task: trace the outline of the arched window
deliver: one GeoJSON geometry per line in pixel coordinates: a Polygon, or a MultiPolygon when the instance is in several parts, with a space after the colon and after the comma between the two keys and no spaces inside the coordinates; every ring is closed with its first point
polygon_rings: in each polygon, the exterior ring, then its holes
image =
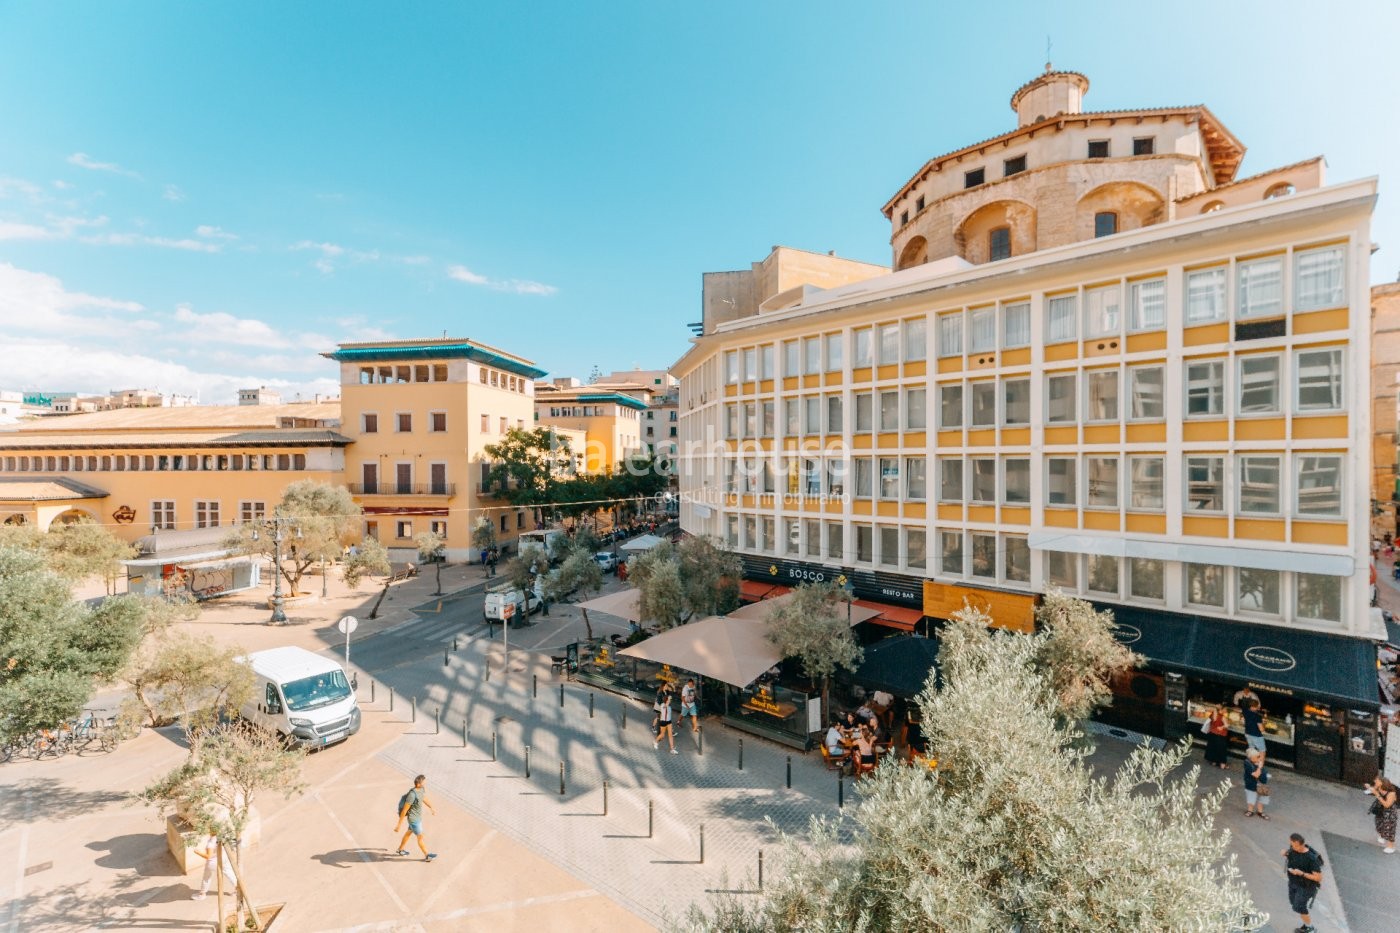
{"type": "Polygon", "coordinates": [[[1211,213],[1222,209],[1224,205],[1222,201],[1217,200],[1209,202],[1201,208],[1201,213],[1204,214],[1211,213]]]}
{"type": "Polygon", "coordinates": [[[1099,212],[1094,215],[1094,234],[1096,238],[1116,234],[1118,227],[1118,215],[1114,212],[1099,212]]]}
{"type": "Polygon", "coordinates": [[[1282,197],[1293,194],[1296,190],[1295,186],[1287,182],[1284,182],[1274,185],[1267,189],[1264,195],[1264,199],[1272,199],[1282,197]]]}
{"type": "Polygon", "coordinates": [[[1011,257],[1010,227],[999,227],[992,229],[989,233],[989,261],[995,261],[1011,257]]]}

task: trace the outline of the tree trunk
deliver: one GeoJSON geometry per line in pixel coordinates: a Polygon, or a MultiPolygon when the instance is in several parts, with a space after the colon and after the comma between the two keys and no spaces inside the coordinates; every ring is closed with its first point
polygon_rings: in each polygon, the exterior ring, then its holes
{"type": "Polygon", "coordinates": [[[434,595],[442,596],[441,579],[442,566],[443,562],[440,558],[436,564],[436,591],[434,595]]]}
{"type": "Polygon", "coordinates": [[[821,720],[824,724],[830,722],[829,715],[829,677],[823,677],[821,691],[821,720]]]}
{"type": "Polygon", "coordinates": [[[381,605],[389,590],[392,580],[392,575],[386,579],[380,594],[373,607],[369,617],[371,620],[376,619],[381,605]]]}
{"type": "Polygon", "coordinates": [[[582,616],[586,629],[586,636],[589,641],[592,641],[594,637],[589,618],[587,609],[581,609],[582,616]]]}
{"type": "Polygon", "coordinates": [[[322,575],[322,597],[323,599],[327,598],[328,592],[328,569],[325,559],[323,558],[321,563],[322,575]]]}

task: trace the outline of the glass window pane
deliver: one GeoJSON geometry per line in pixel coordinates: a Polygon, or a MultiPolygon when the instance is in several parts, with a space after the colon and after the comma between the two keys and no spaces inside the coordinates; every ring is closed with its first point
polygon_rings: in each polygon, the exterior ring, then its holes
{"type": "Polygon", "coordinates": [[[972,483],[972,498],[974,502],[991,503],[996,502],[996,460],[987,458],[972,459],[973,478],[972,483]]]}
{"type": "Polygon", "coordinates": [[[1004,577],[1009,582],[1030,583],[1030,550],[1027,538],[1015,536],[1004,536],[1003,540],[1005,565],[1004,570],[1004,577]]]}
{"type": "Polygon", "coordinates": [[[1236,569],[1237,587],[1237,606],[1240,611],[1277,615],[1280,611],[1281,575],[1278,571],[1240,567],[1236,569]]]}
{"type": "Polygon", "coordinates": [[[1277,514],[1281,513],[1280,490],[1280,458],[1276,456],[1240,456],[1238,462],[1239,512],[1254,514],[1277,514]]]}
{"type": "Polygon", "coordinates": [[[1073,553],[1054,551],[1048,551],[1046,555],[1046,580],[1050,584],[1072,592],[1078,591],[1078,575],[1079,555],[1073,553]]]}
{"type": "Polygon", "coordinates": [[[821,417],[822,402],[820,396],[806,396],[803,400],[806,429],[807,434],[820,434],[822,430],[821,417]]]}
{"type": "Polygon", "coordinates": [[[1225,294],[1226,267],[1217,267],[1187,272],[1186,277],[1186,321],[1187,325],[1204,323],[1224,319],[1226,313],[1225,294]]]}
{"type": "Polygon", "coordinates": [[[739,372],[739,360],[737,351],[732,350],[725,353],[725,369],[726,383],[736,383],[740,381],[739,372]]]}
{"type": "Polygon", "coordinates": [[[880,555],[879,562],[884,565],[899,567],[900,556],[899,551],[900,530],[898,527],[880,526],[880,555]]]}
{"type": "Polygon", "coordinates": [[[1276,316],[1283,314],[1283,295],[1282,280],[1283,258],[1275,256],[1237,264],[1237,318],[1248,318],[1276,316]]]}
{"type": "Polygon", "coordinates": [[[879,364],[884,365],[898,364],[900,360],[900,327],[898,323],[892,323],[879,326],[879,364]]]}
{"type": "Polygon", "coordinates": [[[904,361],[919,361],[927,358],[927,320],[923,318],[915,318],[904,321],[904,361]]]}
{"type": "Polygon", "coordinates": [[[879,495],[880,499],[897,500],[900,496],[900,463],[898,458],[881,457],[879,461],[879,495]]]}
{"type": "Polygon", "coordinates": [[[1088,555],[1087,560],[1087,588],[1092,592],[1107,594],[1115,596],[1119,594],[1119,561],[1117,557],[1102,555],[1088,555]]]}
{"type": "Polygon", "coordinates": [[[854,525],[856,544],[856,550],[855,561],[862,563],[873,563],[874,558],[873,551],[874,540],[872,525],[854,525]]]}
{"type": "Polygon", "coordinates": [[[891,432],[899,430],[899,391],[885,391],[880,393],[880,431],[891,432]]]}
{"type": "Polygon", "coordinates": [[[872,332],[870,328],[863,328],[853,332],[855,345],[853,366],[857,368],[869,367],[873,364],[872,349],[872,332]]]}
{"type": "Polygon", "coordinates": [[[1220,608],[1225,605],[1224,568],[1218,565],[1183,563],[1186,588],[1185,599],[1188,604],[1220,608]]]}
{"type": "Polygon", "coordinates": [[[1021,504],[1028,503],[1030,499],[1030,460],[1023,458],[1010,458],[1004,461],[1004,501],[1008,504],[1021,504]]]}
{"type": "Polygon", "coordinates": [[[1131,327],[1135,330],[1161,329],[1165,324],[1165,279],[1154,279],[1145,281],[1135,282],[1130,285],[1130,296],[1132,311],[1131,327]]]}
{"type": "Polygon", "coordinates": [[[1300,456],[1296,457],[1297,495],[1296,508],[1298,515],[1332,517],[1340,517],[1342,513],[1342,457],[1326,455],[1322,456],[1300,456]]]}
{"type": "Polygon", "coordinates": [[[905,543],[908,568],[912,570],[925,570],[927,566],[927,555],[926,532],[921,529],[905,529],[905,543]]]}
{"type": "Polygon", "coordinates": [[[941,501],[960,503],[964,501],[964,461],[960,458],[943,458],[939,460],[940,484],[939,497],[941,501]]]}
{"type": "Polygon", "coordinates": [[[996,424],[996,383],[989,380],[972,383],[972,404],[971,427],[990,427],[996,424]]]}
{"type": "Polygon", "coordinates": [[[1164,580],[1163,561],[1144,558],[1129,558],[1130,593],[1133,597],[1157,600],[1164,600],[1164,580]]]}
{"type": "Polygon", "coordinates": [[[906,481],[906,494],[908,499],[921,501],[927,498],[926,458],[921,457],[905,459],[906,481]]]}
{"type": "Polygon", "coordinates": [[[784,352],[784,375],[789,377],[801,375],[800,362],[800,343],[796,340],[785,341],[783,346],[784,352]]]}
{"type": "Polygon", "coordinates": [[[913,431],[923,431],[927,427],[926,404],[927,390],[922,388],[910,388],[905,390],[906,420],[906,429],[913,431]]]}
{"type": "Polygon", "coordinates": [[[1277,413],[1280,409],[1281,362],[1279,357],[1251,355],[1239,358],[1239,412],[1244,413],[1277,413]]]}
{"type": "Polygon", "coordinates": [[[1086,506],[1090,508],[1117,508],[1119,501],[1119,466],[1117,457],[1085,457],[1087,487],[1086,506]]]}
{"type": "Polygon", "coordinates": [[[1294,306],[1296,311],[1308,311],[1341,306],[1345,304],[1343,271],[1344,249],[1341,245],[1299,252],[1294,255],[1296,277],[1294,306]]]}
{"type": "Polygon", "coordinates": [[[995,306],[972,309],[968,316],[969,324],[968,353],[983,353],[993,351],[996,347],[996,327],[995,306]]]}
{"type": "Polygon", "coordinates": [[[804,374],[815,374],[821,371],[821,340],[816,337],[808,337],[803,340],[804,374]]]}
{"type": "Polygon", "coordinates": [[[1163,383],[1164,371],[1162,367],[1136,367],[1129,370],[1131,387],[1131,404],[1130,417],[1135,420],[1156,420],[1164,417],[1164,388],[1163,383]]]}
{"type": "Polygon", "coordinates": [[[1053,423],[1073,423],[1077,421],[1077,413],[1075,407],[1076,391],[1076,375],[1072,373],[1047,376],[1047,421],[1053,423]]]}
{"type": "Polygon", "coordinates": [[[831,522],[826,525],[827,535],[827,559],[842,559],[844,549],[843,544],[844,531],[841,522],[831,522]]]}
{"type": "Polygon", "coordinates": [[[1047,503],[1051,505],[1072,506],[1076,505],[1076,462],[1074,458],[1051,457],[1047,459],[1047,503]]]}
{"type": "Polygon", "coordinates": [[[824,343],[825,341],[826,371],[840,370],[843,366],[844,334],[840,333],[825,334],[824,343]]]}
{"type": "Polygon", "coordinates": [[[751,381],[757,378],[757,348],[746,348],[743,352],[743,377],[745,381],[751,381]]]}
{"type": "Polygon", "coordinates": [[[1162,457],[1132,457],[1130,461],[1131,473],[1131,494],[1130,507],[1136,509],[1160,510],[1164,508],[1164,462],[1162,457]]]}
{"type": "Polygon", "coordinates": [[[1342,354],[1340,349],[1305,350],[1297,353],[1298,386],[1297,411],[1341,410],[1342,406],[1342,354]]]}
{"type": "Polygon", "coordinates": [[[1191,416],[1219,415],[1223,413],[1224,383],[1224,362],[1217,360],[1198,362],[1187,362],[1186,367],[1186,392],[1187,398],[1186,415],[1191,416]]]}
{"type": "Polygon", "coordinates": [[[794,398],[784,399],[784,434],[790,436],[795,436],[801,434],[800,423],[800,400],[794,398]]]}
{"type": "Polygon", "coordinates": [[[855,416],[855,432],[871,432],[873,428],[873,396],[869,393],[863,393],[855,396],[856,409],[855,416]]]}
{"type": "Polygon", "coordinates": [[[963,354],[962,341],[962,315],[957,313],[943,315],[938,318],[938,352],[940,357],[958,356],[963,354]]]}
{"type": "Polygon", "coordinates": [[[831,434],[842,434],[845,428],[843,414],[843,397],[839,395],[832,395],[827,397],[827,432],[831,434]]]}
{"type": "Polygon", "coordinates": [[[942,573],[958,576],[964,575],[963,535],[962,531],[944,531],[939,533],[940,551],[940,569],[942,573]]]}
{"type": "Polygon", "coordinates": [[[1065,295],[1050,298],[1048,302],[1046,343],[1054,343],[1072,341],[1077,337],[1077,295],[1065,295]]]}
{"type": "Polygon", "coordinates": [[[1019,379],[1008,379],[1003,382],[1004,421],[1005,425],[1022,425],[1029,424],[1030,418],[1030,381],[1027,377],[1019,379]]]}
{"type": "Polygon", "coordinates": [[[995,579],[997,571],[997,539],[994,534],[972,533],[971,538],[972,549],[971,554],[971,574],[974,576],[995,579]]]}
{"type": "Polygon", "coordinates": [[[1085,290],[1085,338],[1107,336],[1117,334],[1121,331],[1120,302],[1120,287],[1115,285],[1085,290]]]}
{"type": "Polygon", "coordinates": [[[1223,457],[1187,457],[1185,462],[1186,466],[1186,497],[1185,510],[1189,512],[1224,512],[1224,472],[1223,457]]]}
{"type": "Polygon", "coordinates": [[[1336,622],[1341,622],[1342,592],[1342,578],[1317,574],[1299,573],[1296,576],[1296,595],[1297,617],[1306,619],[1336,622]]]}
{"type": "Polygon", "coordinates": [[[1118,409],[1119,371],[1116,369],[1091,371],[1086,374],[1086,421],[1118,421],[1118,409]]]}
{"type": "Polygon", "coordinates": [[[760,370],[759,374],[761,379],[771,379],[775,377],[774,368],[774,347],[771,345],[765,345],[760,350],[760,370]]]}
{"type": "Polygon", "coordinates": [[[1030,305],[1027,301],[1004,306],[1002,310],[1003,318],[1003,347],[1008,349],[1028,346],[1030,342],[1030,305]]]}
{"type": "Polygon", "coordinates": [[[820,557],[822,544],[821,522],[816,520],[806,520],[804,524],[805,536],[805,554],[810,557],[820,557]]]}
{"type": "Polygon", "coordinates": [[[854,471],[854,495],[858,498],[871,498],[873,491],[872,471],[874,466],[869,458],[858,458],[853,461],[854,471]]]}
{"type": "Polygon", "coordinates": [[[960,383],[952,385],[944,385],[939,387],[940,408],[940,427],[946,429],[961,428],[963,424],[963,387],[960,383]]]}

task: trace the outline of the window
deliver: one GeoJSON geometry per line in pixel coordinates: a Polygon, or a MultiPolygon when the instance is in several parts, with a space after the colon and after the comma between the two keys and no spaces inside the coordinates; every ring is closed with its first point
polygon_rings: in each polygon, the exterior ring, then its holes
{"type": "Polygon", "coordinates": [[[971,383],[971,423],[972,428],[985,427],[993,427],[996,423],[996,383],[990,380],[971,383]]]}
{"type": "Polygon", "coordinates": [[[1188,417],[1219,415],[1223,414],[1224,384],[1224,362],[1220,360],[1186,362],[1186,413],[1188,417]]]}
{"type": "Polygon", "coordinates": [[[728,515],[726,518],[726,542],[730,548],[735,548],[739,546],[739,517],[736,515],[728,515]]]}
{"type": "Polygon", "coordinates": [[[1130,398],[1129,418],[1135,420],[1160,420],[1164,415],[1163,379],[1164,371],[1162,366],[1129,368],[1130,398]]]}
{"type": "Polygon", "coordinates": [[[800,424],[800,400],[795,398],[784,399],[784,435],[789,436],[796,436],[801,433],[800,424]]]}
{"type": "Polygon", "coordinates": [[[867,433],[873,431],[873,401],[871,393],[862,393],[855,396],[855,432],[860,433],[867,433]]]}
{"type": "Polygon", "coordinates": [[[827,416],[827,432],[831,434],[840,434],[844,432],[843,406],[843,399],[841,395],[831,395],[826,398],[827,416]]]}
{"type": "Polygon", "coordinates": [[[873,563],[873,526],[862,524],[854,525],[856,548],[855,560],[859,563],[873,563]]]}
{"type": "Polygon", "coordinates": [[[1343,246],[1334,246],[1326,248],[1300,251],[1295,254],[1295,290],[1294,309],[1301,312],[1336,307],[1344,305],[1343,246]]]}
{"type": "Polygon", "coordinates": [[[1188,604],[1218,608],[1225,608],[1225,570],[1222,566],[1191,563],[1183,563],[1185,581],[1185,600],[1188,604]]]}
{"type": "Polygon", "coordinates": [[[1296,494],[1296,515],[1312,517],[1342,517],[1342,457],[1333,455],[1299,455],[1295,458],[1296,494]]]}
{"type": "Polygon", "coordinates": [[[964,572],[964,537],[962,531],[943,531],[939,533],[940,549],[940,569],[942,573],[957,576],[962,576],[964,572]]]}
{"type": "Polygon", "coordinates": [[[753,549],[759,549],[758,530],[757,520],[755,516],[743,516],[742,520],[744,536],[743,540],[745,547],[753,549]]]}
{"type": "Polygon", "coordinates": [[[738,350],[731,350],[725,352],[724,358],[725,364],[726,383],[733,384],[740,382],[738,350]]]}
{"type": "Polygon", "coordinates": [[[1003,320],[1003,348],[1007,349],[1028,346],[1030,342],[1030,306],[1028,302],[1020,302],[1003,306],[1002,310],[1003,320]]]}
{"type": "Polygon", "coordinates": [[[821,557],[821,521],[809,520],[804,520],[805,532],[805,554],[810,557],[821,557]]]}
{"type": "Polygon", "coordinates": [[[1285,182],[1274,185],[1267,189],[1264,195],[1264,199],[1267,200],[1287,196],[1295,193],[1296,189],[1294,185],[1285,182]]]}
{"type": "Polygon", "coordinates": [[[1162,457],[1156,456],[1150,457],[1136,456],[1130,458],[1130,508],[1161,511],[1164,507],[1164,462],[1162,457]]]}
{"type": "Polygon", "coordinates": [[[1004,578],[1009,582],[1030,583],[1030,550],[1028,541],[1025,537],[1015,536],[1004,536],[1002,540],[1004,556],[1004,578]]]}
{"type": "Polygon", "coordinates": [[[864,328],[853,331],[854,343],[854,352],[853,367],[858,368],[870,367],[873,361],[872,352],[872,328],[864,328]]]}
{"type": "Polygon", "coordinates": [[[1119,502],[1119,462],[1117,457],[1086,457],[1086,507],[1117,509],[1119,502]]]}
{"type": "Polygon", "coordinates": [[[1115,369],[1090,371],[1086,373],[1086,405],[1085,416],[1087,421],[1117,421],[1119,417],[1119,371],[1115,369]]]}
{"type": "Polygon", "coordinates": [[[1153,279],[1130,283],[1129,294],[1131,310],[1131,330],[1138,331],[1159,329],[1165,326],[1165,279],[1153,279]]]}
{"type": "Polygon", "coordinates": [[[490,417],[487,413],[480,416],[480,432],[484,434],[489,433],[490,429],[490,417]]]}
{"type": "Polygon", "coordinates": [[[798,340],[790,340],[783,343],[784,376],[790,377],[801,375],[800,344],[798,340]]]}
{"type": "Polygon", "coordinates": [[[1281,513],[1280,479],[1280,458],[1276,456],[1247,455],[1238,457],[1238,509],[1240,513],[1275,515],[1281,513]]]}
{"type": "Polygon", "coordinates": [[[900,467],[898,458],[883,457],[878,460],[879,468],[879,498],[887,500],[898,500],[900,496],[900,467]]]}
{"type": "Polygon", "coordinates": [[[1030,460],[1025,458],[1009,458],[1004,461],[1004,482],[1003,501],[1007,504],[1016,505],[1030,503],[1030,460]]]}
{"type": "Polygon", "coordinates": [[[900,327],[899,323],[883,324],[878,329],[878,361],[880,365],[898,364],[900,360],[900,346],[901,340],[900,327]]]}
{"type": "Polygon", "coordinates": [[[1077,554],[1057,551],[1048,551],[1046,555],[1046,579],[1050,584],[1072,592],[1078,591],[1078,580],[1079,558],[1077,554]]]}
{"type": "Polygon", "coordinates": [[[997,540],[995,534],[981,533],[972,533],[971,538],[971,574],[975,576],[994,579],[997,572],[997,540]]]}
{"type": "Polygon", "coordinates": [[[1116,596],[1120,593],[1119,576],[1119,559],[1114,556],[1092,554],[1087,556],[1087,587],[1089,591],[1116,596]]]}
{"type": "Polygon", "coordinates": [[[904,531],[907,565],[910,570],[925,570],[927,566],[927,553],[926,532],[921,529],[908,528],[904,531]]]}
{"type": "Polygon", "coordinates": [[[912,431],[924,431],[927,426],[927,416],[926,412],[927,398],[927,390],[923,388],[907,388],[905,392],[905,419],[906,429],[912,431]]]}
{"type": "Polygon", "coordinates": [[[1223,458],[1218,456],[1187,457],[1185,461],[1186,487],[1186,497],[1185,510],[1189,512],[1224,512],[1224,469],[1223,458]]]}
{"type": "Polygon", "coordinates": [[[757,379],[757,348],[749,347],[742,350],[743,358],[743,380],[747,382],[757,379]]]}
{"type": "Polygon", "coordinates": [[[1165,595],[1163,562],[1155,559],[1141,558],[1128,558],[1129,591],[1131,596],[1142,599],[1163,600],[1165,595]]]}
{"type": "Polygon", "coordinates": [[[1076,460],[1072,457],[1051,457],[1046,459],[1047,467],[1047,501],[1048,505],[1071,506],[1076,505],[1076,460]]]}
{"type": "Polygon", "coordinates": [[[445,539],[448,537],[447,522],[444,520],[434,520],[430,522],[430,530],[435,534],[445,539]]]}
{"type": "Polygon", "coordinates": [[[239,504],[239,512],[240,522],[247,523],[261,520],[266,515],[266,503],[263,501],[241,501],[239,504]]]}
{"type": "Polygon", "coordinates": [[[962,458],[941,458],[939,462],[939,476],[940,480],[939,495],[940,501],[960,503],[964,501],[964,466],[962,458]]]}
{"type": "Polygon", "coordinates": [[[1296,613],[1299,618],[1322,621],[1341,622],[1342,578],[1308,573],[1297,573],[1296,578],[1296,613]]]}
{"type": "Polygon", "coordinates": [[[1027,167],[1027,157],[1023,155],[1004,160],[1004,176],[1009,177],[1024,172],[1027,167]]]}
{"type": "MultiPolygon", "coordinates": [[[[739,410],[737,405],[731,404],[725,406],[725,421],[726,437],[731,438],[737,438],[739,435],[739,410]]],[[[483,431],[486,430],[486,420],[487,416],[483,415],[483,431]]]]}
{"type": "Polygon", "coordinates": [[[942,315],[937,318],[938,324],[938,352],[940,357],[960,356],[963,352],[962,333],[962,314],[954,313],[942,315]]]}
{"type": "Polygon", "coordinates": [[[1278,356],[1251,355],[1239,357],[1239,414],[1276,413],[1280,411],[1281,389],[1281,362],[1278,356]]]}
{"type": "Polygon", "coordinates": [[[989,458],[973,458],[972,463],[972,501],[990,504],[996,502],[996,460],[989,458]]]}
{"type": "Polygon", "coordinates": [[[1155,137],[1141,137],[1133,139],[1133,146],[1132,153],[1134,156],[1154,154],[1155,146],[1155,137]]]}
{"type": "Polygon", "coordinates": [[[1012,254],[1010,231],[1009,227],[995,228],[989,232],[989,261],[997,261],[1009,258],[1012,254]]]}
{"type": "Polygon", "coordinates": [[[1047,421],[1053,423],[1073,423],[1077,421],[1077,413],[1075,408],[1076,390],[1076,375],[1072,373],[1047,375],[1047,421]]]}
{"type": "Polygon", "coordinates": [[[775,431],[775,402],[771,400],[766,400],[761,403],[760,437],[772,437],[775,431]]]}
{"type": "Polygon", "coordinates": [[[985,181],[985,168],[979,168],[965,172],[965,188],[970,188],[982,185],[985,181]]]}
{"type": "Polygon", "coordinates": [[[509,429],[509,419],[506,417],[500,417],[499,422],[499,433],[503,434],[503,435],[507,433],[509,429]]]}
{"type": "Polygon", "coordinates": [[[1339,410],[1343,407],[1342,396],[1342,351],[1338,347],[1333,349],[1307,350],[1298,352],[1296,359],[1297,377],[1297,412],[1339,410]]]}
{"type": "Polygon", "coordinates": [[[1089,140],[1087,156],[1090,159],[1098,159],[1110,157],[1109,140],[1089,140]]]}
{"type": "Polygon", "coordinates": [[[804,374],[815,374],[821,371],[821,340],[817,337],[803,338],[804,374]]]}
{"type": "Polygon", "coordinates": [[[899,393],[896,389],[892,391],[884,391],[880,393],[880,430],[884,432],[899,431],[899,393]]]}
{"type": "Polygon", "coordinates": [[[963,386],[959,384],[940,385],[939,389],[940,415],[939,424],[942,429],[953,429],[962,427],[964,418],[963,386]]]}
{"type": "Polygon", "coordinates": [[[1237,317],[1242,319],[1275,316],[1283,314],[1283,297],[1282,280],[1283,258],[1275,256],[1237,264],[1237,317]]]}
{"type": "Polygon", "coordinates": [[[1280,614],[1281,575],[1278,571],[1241,567],[1236,570],[1237,592],[1237,607],[1240,611],[1276,615],[1280,614]]]}
{"type": "Polygon", "coordinates": [[[1118,215],[1114,212],[1097,212],[1094,216],[1094,237],[1098,238],[1115,234],[1118,230],[1118,215]]]}
{"type": "Polygon", "coordinates": [[[195,528],[202,528],[218,527],[220,523],[220,504],[216,501],[209,501],[195,500],[195,528]]]}
{"type": "Polygon", "coordinates": [[[436,433],[446,432],[447,428],[447,417],[446,412],[430,412],[430,431],[436,433]]]}
{"type": "Polygon", "coordinates": [[[827,371],[837,371],[843,368],[844,333],[837,333],[826,334],[824,338],[825,348],[825,367],[827,371]]]}
{"type": "Polygon", "coordinates": [[[915,318],[904,321],[904,358],[906,362],[926,360],[927,355],[927,320],[923,318],[915,318]]]}
{"type": "Polygon", "coordinates": [[[829,495],[838,496],[844,495],[845,461],[833,459],[826,461],[826,490],[829,495]]]}
{"type": "Polygon", "coordinates": [[[838,522],[832,522],[826,524],[827,557],[833,559],[839,559],[843,556],[844,544],[843,538],[844,534],[842,524],[838,522]]]}
{"type": "Polygon", "coordinates": [[[759,378],[765,380],[774,378],[774,347],[771,345],[765,345],[760,348],[760,355],[759,378]]]}
{"type": "Polygon", "coordinates": [[[806,433],[811,434],[821,434],[821,398],[817,396],[808,396],[803,399],[806,433]]]}
{"type": "Polygon", "coordinates": [[[803,460],[803,472],[805,492],[805,496],[820,496],[821,490],[820,460],[803,460]]]}
{"type": "Polygon", "coordinates": [[[915,209],[916,213],[920,212],[924,209],[925,205],[925,197],[921,195],[916,199],[916,204],[915,209]]]}
{"type": "Polygon", "coordinates": [[[1067,342],[1076,339],[1077,331],[1076,319],[1077,311],[1076,296],[1071,294],[1053,297],[1048,300],[1047,330],[1046,339],[1047,343],[1067,342]]]}
{"type": "Polygon", "coordinates": [[[879,530],[880,548],[880,555],[879,562],[885,565],[899,567],[899,550],[900,528],[893,526],[881,526],[879,530]]]}
{"type": "Polygon", "coordinates": [[[361,432],[365,434],[372,434],[378,432],[378,426],[377,413],[361,413],[361,432]]]}
{"type": "Polygon", "coordinates": [[[151,520],[154,528],[160,530],[174,530],[176,526],[175,502],[171,500],[157,500],[151,502],[151,520]]]}
{"type": "Polygon", "coordinates": [[[1185,320],[1188,325],[1204,323],[1224,319],[1226,315],[1225,286],[1226,280],[1226,267],[1213,268],[1190,271],[1186,273],[1186,309],[1185,320]]]}
{"type": "Polygon", "coordinates": [[[907,224],[909,219],[909,212],[906,210],[901,212],[900,218],[900,222],[901,226],[907,224]]]}
{"type": "Polygon", "coordinates": [[[1120,302],[1120,286],[1113,285],[1085,290],[1085,338],[1091,338],[1116,335],[1121,331],[1120,302]]]}
{"type": "Polygon", "coordinates": [[[1006,379],[1002,384],[1003,392],[1003,423],[1008,426],[1030,424],[1030,378],[1006,379]]]}
{"type": "Polygon", "coordinates": [[[868,458],[858,458],[853,460],[854,474],[854,497],[867,499],[872,498],[872,461],[868,458]]]}
{"type": "Polygon", "coordinates": [[[906,480],[905,491],[906,498],[911,500],[922,501],[927,498],[927,477],[926,473],[927,461],[922,457],[913,457],[905,459],[905,476],[906,480]]]}
{"type": "Polygon", "coordinates": [[[757,406],[755,402],[746,402],[741,405],[742,418],[743,436],[750,438],[755,437],[757,433],[757,406]]]}

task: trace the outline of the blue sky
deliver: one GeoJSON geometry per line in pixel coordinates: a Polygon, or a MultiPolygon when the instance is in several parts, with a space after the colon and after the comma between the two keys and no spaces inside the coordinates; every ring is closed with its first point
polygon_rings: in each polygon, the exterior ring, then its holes
{"type": "Polygon", "coordinates": [[[1325,153],[1331,181],[1381,174],[1373,281],[1400,274],[1400,224],[1389,188],[1400,146],[1394,37],[1400,30],[1400,4],[1318,4],[1254,3],[1104,4],[568,3],[0,3],[0,341],[13,346],[0,370],[0,388],[100,390],[143,386],[227,403],[239,385],[270,384],[295,394],[334,390],[334,368],[315,354],[342,339],[466,335],[527,356],[558,376],[668,364],[684,351],[704,271],[743,268],[779,243],[888,264],[889,228],[878,208],[929,157],[1012,128],[1009,94],[1043,67],[1048,33],[1055,65],[1089,75],[1088,110],[1204,103],[1249,147],[1241,175],[1325,153]]]}

